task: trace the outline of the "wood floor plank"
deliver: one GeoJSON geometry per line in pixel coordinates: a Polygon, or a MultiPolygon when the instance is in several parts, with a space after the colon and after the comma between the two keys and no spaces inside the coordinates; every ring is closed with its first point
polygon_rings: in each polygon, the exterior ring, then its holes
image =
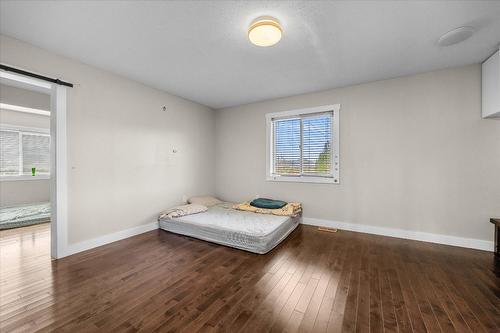
{"type": "Polygon", "coordinates": [[[351,272],[350,276],[348,289],[346,302],[344,311],[344,315],[342,325],[342,332],[354,332],[356,329],[357,309],[358,303],[358,298],[360,279],[361,256],[359,248],[356,252],[356,254],[353,265],[351,267],[351,272]]]}
{"type": "Polygon", "coordinates": [[[383,326],[382,320],[381,297],[381,293],[379,279],[379,271],[376,266],[370,267],[370,276],[369,274],[370,281],[369,298],[370,296],[369,311],[369,326],[370,332],[376,333],[384,331],[383,326]]]}
{"type": "Polygon", "coordinates": [[[286,274],[289,274],[284,278],[282,279],[280,288],[275,288],[272,293],[268,294],[259,308],[255,310],[250,318],[245,325],[244,332],[261,332],[271,329],[277,321],[277,325],[282,325],[284,326],[278,315],[289,298],[303,274],[306,266],[298,264],[307,259],[311,252],[307,251],[302,251],[294,257],[295,264],[290,266],[286,274]]]}
{"type": "Polygon", "coordinates": [[[449,273],[451,268],[447,268],[448,274],[449,279],[454,288],[456,288],[464,298],[469,306],[483,326],[485,327],[487,331],[491,331],[500,330],[500,326],[495,322],[499,319],[494,315],[496,314],[489,310],[490,305],[481,298],[474,289],[473,284],[470,280],[470,277],[464,278],[459,278],[459,276],[453,276],[449,273]],[[469,283],[464,282],[466,279],[469,283]]]}
{"type": "Polygon", "coordinates": [[[349,282],[351,277],[352,271],[352,263],[355,257],[354,256],[356,252],[355,244],[351,242],[351,245],[348,251],[349,255],[342,268],[342,272],[340,278],[338,286],[336,289],[333,306],[330,315],[327,327],[327,332],[339,332],[341,331],[344,318],[344,313],[348,295],[349,289],[349,282]]]}
{"type": "Polygon", "coordinates": [[[413,260],[408,254],[412,252],[405,246],[397,252],[397,258],[394,262],[394,266],[397,271],[398,279],[401,285],[401,290],[412,329],[412,331],[417,333],[428,332],[421,312],[419,308],[418,300],[414,292],[413,286],[411,284],[411,279],[408,273],[407,263],[413,260]]]}
{"type": "Polygon", "coordinates": [[[406,265],[408,272],[411,287],[417,301],[418,306],[427,331],[430,332],[442,332],[438,322],[436,315],[435,315],[431,305],[426,296],[425,292],[424,287],[419,276],[422,273],[417,270],[415,263],[410,264],[406,265]]]}
{"type": "Polygon", "coordinates": [[[460,332],[468,332],[471,330],[467,324],[458,310],[455,304],[446,291],[446,288],[438,277],[436,279],[436,275],[433,270],[429,270],[427,274],[429,280],[432,286],[434,293],[441,301],[443,307],[451,321],[456,330],[460,332]]]}
{"type": "Polygon", "coordinates": [[[370,286],[369,263],[369,244],[360,249],[360,256],[361,264],[359,270],[359,289],[357,301],[356,325],[355,332],[368,332],[370,329],[370,286]]]}
{"type": "Polygon", "coordinates": [[[266,255],[257,255],[158,230],[149,232],[56,261],[50,259],[50,230],[48,224],[0,232],[0,332],[299,332],[500,332],[500,280],[492,253],[453,247],[350,232],[324,233],[313,227],[301,226],[276,248],[266,255]]]}
{"type": "Polygon", "coordinates": [[[335,245],[329,258],[328,270],[330,277],[328,285],[321,303],[313,329],[314,332],[326,332],[333,307],[336,291],[339,284],[342,269],[348,255],[348,248],[340,238],[337,242],[334,242],[335,245]]]}
{"type": "Polygon", "coordinates": [[[422,284],[424,294],[427,299],[436,318],[443,332],[455,332],[456,330],[448,314],[444,308],[442,301],[436,293],[432,287],[432,285],[428,278],[422,263],[416,265],[422,273],[420,280],[422,284]]]}
{"type": "MultiPolygon", "coordinates": [[[[411,325],[408,315],[408,310],[403,295],[399,277],[397,274],[395,269],[391,268],[386,271],[391,287],[395,309],[396,317],[398,324],[398,330],[401,332],[413,332],[411,325]]],[[[395,263],[390,263],[392,267],[395,263]]]]}
{"type": "Polygon", "coordinates": [[[476,317],[476,316],[469,305],[464,299],[460,292],[456,290],[449,279],[447,275],[443,273],[442,268],[437,268],[438,278],[442,280],[448,294],[453,301],[455,305],[456,305],[465,321],[472,332],[487,332],[487,330],[476,317]]]}

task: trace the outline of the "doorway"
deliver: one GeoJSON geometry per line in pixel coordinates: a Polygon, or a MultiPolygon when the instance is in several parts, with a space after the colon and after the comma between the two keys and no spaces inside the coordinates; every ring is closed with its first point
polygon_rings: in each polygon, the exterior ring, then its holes
{"type": "Polygon", "coordinates": [[[0,74],[0,88],[2,92],[0,100],[1,117],[0,124],[2,144],[0,158],[0,182],[1,192],[0,202],[3,225],[2,230],[11,229],[8,233],[10,237],[16,232],[14,228],[19,228],[19,235],[24,235],[28,232],[50,234],[50,251],[52,259],[64,257],[67,244],[67,213],[66,112],[66,87],[52,82],[2,70],[0,74]]]}

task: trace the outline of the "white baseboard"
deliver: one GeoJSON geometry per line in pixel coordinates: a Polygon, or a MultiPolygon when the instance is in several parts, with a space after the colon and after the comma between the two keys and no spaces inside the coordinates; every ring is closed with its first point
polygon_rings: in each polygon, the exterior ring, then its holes
{"type": "Polygon", "coordinates": [[[68,245],[62,252],[59,258],[65,257],[74,254],[100,246],[104,245],[127,238],[140,234],[153,230],[158,229],[158,222],[154,222],[146,224],[124,230],[110,234],[87,240],[77,243],[68,245]]]}
{"type": "Polygon", "coordinates": [[[386,236],[435,243],[462,247],[490,251],[494,251],[494,242],[490,241],[437,234],[415,231],[389,228],[350,223],[303,217],[302,220],[302,224],[333,228],[364,233],[386,236]]]}
{"type": "MultiPolygon", "coordinates": [[[[490,251],[494,251],[494,242],[490,241],[452,236],[422,232],[373,226],[312,218],[303,217],[301,223],[307,225],[320,226],[325,227],[378,235],[407,239],[469,248],[490,251]]],[[[92,239],[69,245],[63,250],[59,258],[61,258],[87,250],[127,238],[153,230],[158,229],[158,222],[154,222],[142,225],[92,239]]]]}

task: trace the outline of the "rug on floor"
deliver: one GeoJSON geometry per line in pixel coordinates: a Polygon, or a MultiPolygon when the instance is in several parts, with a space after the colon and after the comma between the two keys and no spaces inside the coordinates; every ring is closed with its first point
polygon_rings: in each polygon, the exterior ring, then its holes
{"type": "Polygon", "coordinates": [[[51,214],[50,209],[50,202],[43,202],[34,204],[5,207],[0,207],[0,230],[15,228],[37,224],[50,222],[50,218],[51,214]]]}

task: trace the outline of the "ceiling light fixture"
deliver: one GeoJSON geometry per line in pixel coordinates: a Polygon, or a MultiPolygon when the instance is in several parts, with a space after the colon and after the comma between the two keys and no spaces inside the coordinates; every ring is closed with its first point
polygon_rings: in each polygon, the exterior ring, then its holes
{"type": "Polygon", "coordinates": [[[449,31],[441,36],[438,41],[438,45],[443,46],[447,46],[459,43],[467,39],[472,36],[475,31],[476,30],[472,27],[468,26],[463,26],[449,31]]]}
{"type": "Polygon", "coordinates": [[[266,47],[274,45],[279,42],[282,36],[282,29],[280,24],[278,20],[272,17],[266,16],[264,17],[260,17],[254,20],[250,26],[248,30],[248,37],[251,43],[257,46],[266,47]]]}

